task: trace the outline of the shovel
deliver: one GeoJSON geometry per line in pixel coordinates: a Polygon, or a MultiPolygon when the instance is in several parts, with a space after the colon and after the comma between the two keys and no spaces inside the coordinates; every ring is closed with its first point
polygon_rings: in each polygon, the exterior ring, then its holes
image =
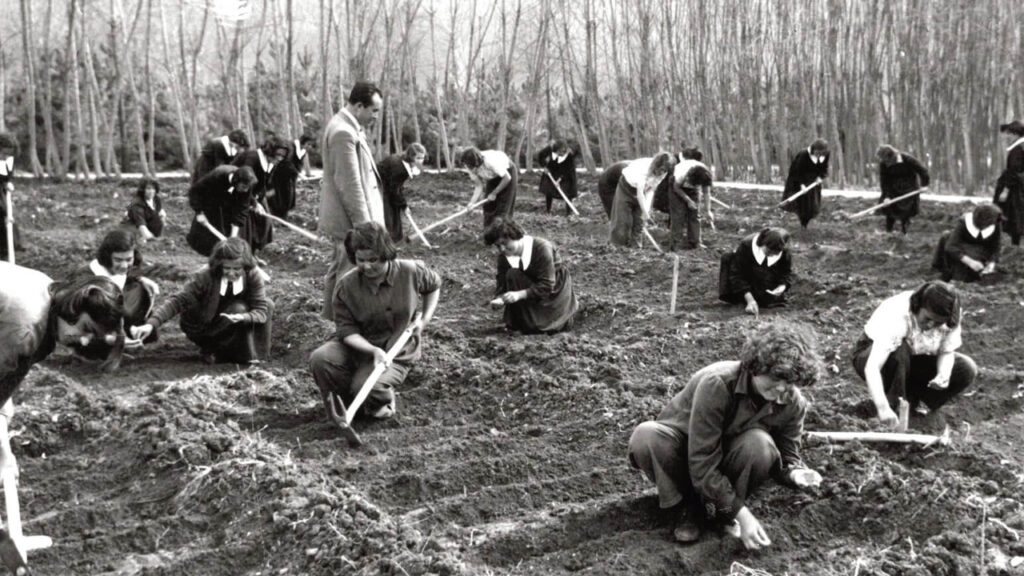
{"type": "Polygon", "coordinates": [[[47,536],[23,536],[20,512],[20,506],[17,493],[17,483],[14,468],[9,468],[2,473],[2,480],[5,499],[5,506],[7,523],[4,530],[0,530],[0,559],[12,574],[20,575],[28,574],[27,555],[29,551],[46,548],[52,546],[52,539],[47,536]]]}

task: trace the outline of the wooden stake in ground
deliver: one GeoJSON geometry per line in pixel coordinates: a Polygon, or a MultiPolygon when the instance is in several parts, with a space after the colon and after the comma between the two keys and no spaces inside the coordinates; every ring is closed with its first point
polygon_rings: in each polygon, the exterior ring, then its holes
{"type": "Polygon", "coordinates": [[[818,178],[812,183],[807,185],[802,188],[795,194],[785,199],[778,204],[777,207],[780,208],[804,195],[822,183],[822,179],[818,178]]]}
{"type": "Polygon", "coordinates": [[[266,212],[264,216],[273,221],[279,223],[297,233],[315,242],[323,242],[325,239],[286,220],[266,212]]]}
{"type": "Polygon", "coordinates": [[[443,225],[450,221],[460,217],[483,205],[490,200],[482,199],[476,203],[436,222],[427,226],[420,231],[421,234],[443,225]]]}
{"type": "Polygon", "coordinates": [[[557,181],[554,178],[549,171],[545,169],[544,173],[552,183],[555,187],[561,197],[576,216],[581,215],[574,205],[569,199],[564,192],[557,181]]]}
{"type": "Polygon", "coordinates": [[[420,239],[427,248],[434,248],[428,241],[423,233],[419,228],[416,223],[411,216],[411,212],[407,207],[404,212],[407,218],[415,233],[420,239]]]}
{"type": "Polygon", "coordinates": [[[12,196],[12,191],[8,189],[3,191],[6,214],[4,225],[6,233],[6,240],[8,255],[8,262],[15,265],[14,234],[14,220],[12,196]]]}
{"type": "Polygon", "coordinates": [[[673,275],[671,291],[670,306],[670,315],[674,315],[676,310],[676,305],[678,289],[679,265],[679,255],[675,254],[673,257],[673,275]]]}
{"type": "Polygon", "coordinates": [[[712,196],[710,198],[712,202],[716,203],[717,204],[721,207],[725,209],[731,209],[731,206],[723,202],[712,196]]]}
{"type": "Polygon", "coordinates": [[[922,193],[928,189],[926,186],[894,198],[889,199],[872,207],[856,213],[849,217],[853,219],[870,214],[876,211],[906,199],[922,193]]]}
{"type": "Polygon", "coordinates": [[[664,254],[664,251],[658,243],[653,237],[650,233],[646,226],[641,229],[644,235],[658,252],[664,254]]]}
{"type": "Polygon", "coordinates": [[[17,484],[15,468],[6,468],[2,474],[2,481],[5,498],[5,505],[6,521],[5,530],[0,531],[0,557],[11,574],[27,574],[27,553],[31,551],[51,547],[53,543],[51,538],[46,536],[25,536],[22,531],[19,499],[17,493],[17,484]]]}

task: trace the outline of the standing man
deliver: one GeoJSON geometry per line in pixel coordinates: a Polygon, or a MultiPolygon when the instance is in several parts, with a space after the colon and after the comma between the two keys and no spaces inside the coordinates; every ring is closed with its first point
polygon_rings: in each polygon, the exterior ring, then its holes
{"type": "Polygon", "coordinates": [[[383,104],[382,91],[373,83],[357,82],[350,92],[346,106],[333,116],[326,128],[321,148],[323,155],[323,175],[318,231],[332,239],[333,245],[332,259],[325,278],[323,317],[334,320],[332,301],[338,279],[354,266],[347,256],[343,243],[346,233],[358,224],[370,221],[385,225],[381,180],[365,135],[365,129],[371,127],[377,119],[383,104]]]}

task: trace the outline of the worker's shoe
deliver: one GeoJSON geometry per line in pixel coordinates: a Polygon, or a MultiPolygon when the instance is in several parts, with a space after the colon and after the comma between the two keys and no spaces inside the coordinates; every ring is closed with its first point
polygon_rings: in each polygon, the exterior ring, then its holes
{"type": "Polygon", "coordinates": [[[381,406],[375,410],[369,413],[369,417],[376,419],[389,419],[393,417],[395,413],[395,403],[393,398],[390,402],[381,406]]]}
{"type": "Polygon", "coordinates": [[[701,529],[698,523],[687,514],[678,521],[673,530],[672,534],[675,541],[681,543],[693,543],[700,539],[701,529]]]}

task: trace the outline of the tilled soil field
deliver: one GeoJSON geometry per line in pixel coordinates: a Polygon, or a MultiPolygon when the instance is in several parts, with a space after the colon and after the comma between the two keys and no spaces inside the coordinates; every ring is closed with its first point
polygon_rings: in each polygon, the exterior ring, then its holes
{"type": "MultiPolygon", "coordinates": [[[[13,445],[21,468],[21,498],[26,533],[51,535],[56,545],[29,557],[36,575],[310,575],[717,574],[898,575],[1024,574],[1021,440],[1024,435],[1024,366],[1016,337],[1024,322],[1024,269],[1019,249],[1005,244],[999,282],[965,286],[964,350],[982,367],[977,383],[940,414],[910,422],[930,433],[951,426],[952,446],[926,449],[884,445],[805,443],[804,458],[826,478],[817,493],[801,493],[770,484],[751,501],[774,544],[765,551],[746,553],[738,540],[710,533],[690,547],[673,543],[649,483],[625,461],[626,444],[633,426],[652,418],[695,370],[713,361],[734,358],[745,333],[758,329],[758,321],[715,300],[718,257],[746,234],[770,223],[798,228],[793,218],[773,209],[778,195],[722,190],[716,195],[733,206],[717,212],[718,231],[705,233],[706,249],[681,254],[678,312],[670,316],[671,257],[610,246],[593,177],[583,177],[582,217],[544,214],[535,176],[526,176],[519,192],[518,219],[530,233],[553,240],[570,262],[582,307],[574,332],[551,337],[510,335],[487,304],[494,287],[495,255],[481,242],[479,213],[430,234],[432,252],[415,243],[403,246],[404,257],[422,258],[445,278],[438,313],[426,332],[424,356],[399,392],[398,417],[388,422],[355,422],[366,445],[352,450],[325,421],[305,358],[333,329],[318,316],[328,251],[282,228],[264,255],[273,278],[269,290],[276,303],[273,359],[257,367],[206,366],[173,321],[156,344],[130,358],[111,376],[61,350],[32,371],[17,395],[13,445]]],[[[811,430],[870,430],[876,426],[865,388],[849,365],[850,350],[870,313],[883,298],[933,277],[929,267],[934,243],[967,206],[926,204],[907,238],[884,234],[877,219],[848,220],[866,201],[829,199],[809,232],[797,232],[793,248],[798,279],[788,307],[763,313],[761,322],[784,316],[815,327],[829,368],[823,383],[804,392],[814,402],[806,427],[811,430]]],[[[27,247],[18,262],[60,276],[88,261],[101,233],[118,222],[133,190],[126,185],[19,183],[18,214],[27,247]]],[[[164,195],[170,222],[165,237],[144,247],[147,272],[166,292],[176,291],[203,262],[183,241],[190,216],[183,182],[167,182],[164,195]]],[[[465,177],[438,174],[411,183],[411,209],[422,226],[456,210],[468,200],[471,186],[465,177]]],[[[292,221],[315,229],[318,184],[306,182],[292,221]]],[[[652,233],[665,242],[665,222],[652,233]]]]}

